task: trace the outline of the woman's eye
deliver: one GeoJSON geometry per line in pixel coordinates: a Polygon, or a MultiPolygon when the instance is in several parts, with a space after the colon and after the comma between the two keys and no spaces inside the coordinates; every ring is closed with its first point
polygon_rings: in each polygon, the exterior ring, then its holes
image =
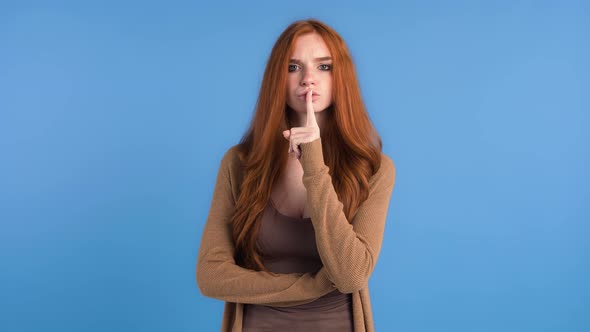
{"type": "Polygon", "coordinates": [[[331,65],[326,64],[322,64],[318,67],[320,67],[320,70],[322,70],[326,71],[331,70],[332,66],[331,68],[331,65]]]}
{"type": "Polygon", "coordinates": [[[292,72],[298,69],[298,65],[292,64],[291,63],[288,67],[288,71],[291,72],[292,72]]]}

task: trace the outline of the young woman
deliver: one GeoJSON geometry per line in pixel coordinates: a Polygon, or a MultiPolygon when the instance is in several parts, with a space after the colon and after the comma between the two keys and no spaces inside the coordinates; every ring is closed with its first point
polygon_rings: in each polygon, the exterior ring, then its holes
{"type": "Polygon", "coordinates": [[[203,295],[225,301],[222,331],[374,331],[368,285],[368,281],[379,256],[388,207],[395,180],[395,168],[391,159],[382,152],[382,143],[365,110],[351,57],[343,40],[332,28],[316,19],[293,22],[280,36],[273,48],[265,71],[254,117],[241,142],[228,149],[221,161],[209,213],[201,240],[196,271],[197,284],[203,295]]]}

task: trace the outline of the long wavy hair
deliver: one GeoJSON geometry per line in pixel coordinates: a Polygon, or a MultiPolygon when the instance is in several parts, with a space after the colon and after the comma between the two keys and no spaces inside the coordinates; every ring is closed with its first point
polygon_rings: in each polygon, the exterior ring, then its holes
{"type": "Polygon", "coordinates": [[[369,118],[364,105],[351,56],[343,39],[330,27],[315,19],[295,21],[285,29],[275,43],[266,66],[253,118],[248,129],[237,146],[244,173],[232,221],[235,250],[234,254],[236,262],[243,267],[269,272],[262,263],[263,253],[256,243],[263,212],[270,198],[273,186],[284,170],[288,157],[288,141],[283,137],[282,132],[292,127],[289,122],[291,109],[286,105],[288,65],[297,38],[302,35],[316,32],[322,37],[332,55],[332,104],[323,112],[328,112],[324,127],[320,133],[322,142],[324,162],[328,166],[334,188],[340,201],[343,205],[343,212],[350,222],[361,203],[367,199],[369,192],[369,178],[380,169],[382,142],[369,118]]]}

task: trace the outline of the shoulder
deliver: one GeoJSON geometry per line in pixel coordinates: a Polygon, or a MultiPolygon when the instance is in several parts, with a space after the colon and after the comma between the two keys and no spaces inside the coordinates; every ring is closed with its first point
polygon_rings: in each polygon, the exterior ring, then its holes
{"type": "Polygon", "coordinates": [[[395,182],[396,173],[396,169],[395,165],[393,161],[389,156],[382,152],[381,153],[381,162],[378,170],[373,176],[370,181],[372,185],[380,183],[381,184],[385,184],[393,186],[395,182]]]}
{"type": "Polygon", "coordinates": [[[239,144],[237,144],[228,148],[223,155],[223,156],[221,160],[221,166],[223,167],[230,168],[234,168],[239,167],[240,162],[241,164],[240,158],[241,152],[241,148],[239,144]]]}
{"type": "Polygon", "coordinates": [[[243,173],[242,152],[242,148],[239,143],[228,148],[223,155],[220,163],[219,172],[224,174],[232,183],[239,183],[242,178],[243,173]]]}
{"type": "Polygon", "coordinates": [[[243,178],[243,171],[242,164],[240,160],[240,149],[238,145],[233,145],[224,152],[220,162],[217,177],[217,181],[218,185],[232,193],[235,202],[237,199],[241,182],[243,178]]]}
{"type": "Polygon", "coordinates": [[[380,170],[381,170],[386,173],[392,173],[393,176],[395,176],[395,172],[396,168],[394,163],[392,159],[387,155],[385,153],[381,152],[381,163],[380,170]]]}

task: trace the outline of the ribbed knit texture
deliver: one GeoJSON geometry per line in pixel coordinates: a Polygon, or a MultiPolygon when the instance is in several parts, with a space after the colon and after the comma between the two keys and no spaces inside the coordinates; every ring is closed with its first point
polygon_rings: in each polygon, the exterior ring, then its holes
{"type": "Polygon", "coordinates": [[[334,189],[328,167],[324,163],[321,138],[311,142],[300,144],[303,172],[303,183],[307,191],[307,203],[310,208],[318,252],[324,265],[317,273],[297,273],[272,276],[265,272],[255,271],[238,266],[233,258],[234,248],[231,233],[231,219],[239,193],[243,172],[237,153],[237,147],[233,146],[225,153],[220,164],[209,213],[201,240],[196,271],[197,284],[203,295],[225,301],[221,331],[242,332],[243,303],[285,307],[309,303],[337,288],[343,293],[352,293],[353,303],[353,316],[355,332],[370,332],[374,330],[368,285],[368,281],[377,261],[381,246],[390,198],[395,182],[395,167],[391,159],[383,153],[380,170],[370,179],[370,191],[368,199],[361,204],[350,225],[344,214],[343,207],[334,189]]]}

